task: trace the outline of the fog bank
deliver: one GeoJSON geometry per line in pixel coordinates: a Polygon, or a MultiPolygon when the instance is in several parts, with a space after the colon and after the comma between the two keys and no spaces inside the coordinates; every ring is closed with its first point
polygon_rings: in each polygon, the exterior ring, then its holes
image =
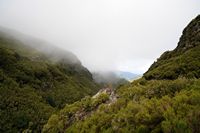
{"type": "Polygon", "coordinates": [[[175,48],[183,29],[196,15],[200,13],[200,1],[194,0],[152,0],[148,1],[144,0],[103,0],[99,1],[95,0],[38,0],[0,0],[0,26],[11,28],[26,34],[46,40],[57,47],[71,51],[80,59],[84,66],[93,71],[105,71],[115,70],[128,71],[139,74],[144,73],[153,62],[165,51],[175,48]]]}

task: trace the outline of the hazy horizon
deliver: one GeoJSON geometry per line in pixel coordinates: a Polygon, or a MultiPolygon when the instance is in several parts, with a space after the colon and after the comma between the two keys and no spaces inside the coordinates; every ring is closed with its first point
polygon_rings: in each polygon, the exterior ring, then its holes
{"type": "Polygon", "coordinates": [[[149,1],[141,0],[104,0],[100,1],[94,0],[87,0],[83,1],[79,0],[62,0],[58,1],[54,0],[49,1],[47,0],[2,0],[0,3],[0,26],[12,29],[47,41],[58,47],[71,51],[77,56],[85,67],[92,71],[109,71],[113,70],[126,71],[138,74],[144,73],[149,67],[164,51],[174,49],[176,46],[184,28],[188,23],[200,13],[200,1],[194,0],[179,0],[175,1],[171,0],[166,1],[162,0],[153,0],[149,1]]]}

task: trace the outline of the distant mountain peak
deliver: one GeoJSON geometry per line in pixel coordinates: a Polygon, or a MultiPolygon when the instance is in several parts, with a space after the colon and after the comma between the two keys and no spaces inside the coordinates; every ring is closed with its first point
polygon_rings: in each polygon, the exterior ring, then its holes
{"type": "Polygon", "coordinates": [[[135,74],[131,72],[123,71],[118,71],[117,70],[116,75],[127,80],[131,81],[138,78],[138,77],[142,77],[141,76],[140,74],[135,74]]]}

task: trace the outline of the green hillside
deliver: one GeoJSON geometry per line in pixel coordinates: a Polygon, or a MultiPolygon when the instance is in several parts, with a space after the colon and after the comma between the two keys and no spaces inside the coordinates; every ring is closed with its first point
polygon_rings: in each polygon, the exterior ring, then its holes
{"type": "Polygon", "coordinates": [[[82,100],[66,106],[60,111],[52,115],[49,119],[47,124],[43,128],[43,133],[55,133],[59,132],[74,133],[196,133],[200,132],[200,78],[199,80],[200,72],[200,16],[197,16],[185,29],[176,49],[172,51],[166,52],[154,63],[141,79],[135,81],[128,85],[122,86],[114,91],[114,95],[109,93],[103,93],[96,97],[87,97],[82,100]],[[114,100],[111,98],[113,97],[117,98],[114,100]]]}
{"type": "MultiPolygon", "coordinates": [[[[51,49],[55,51],[55,53],[47,52],[42,52],[38,49],[33,48],[34,44],[29,45],[27,40],[27,44],[9,34],[4,32],[0,32],[0,120],[0,132],[21,132],[26,129],[32,130],[34,132],[40,132],[42,127],[47,121],[49,116],[59,108],[63,108],[65,104],[74,102],[86,96],[95,94],[98,90],[98,86],[93,80],[92,75],[86,68],[82,66],[79,60],[70,52],[48,47],[46,45],[42,46],[47,49],[51,49]]],[[[41,41],[30,39],[32,43],[42,42],[41,41]]],[[[43,45],[41,44],[35,44],[36,45],[43,45]]]]}
{"type": "Polygon", "coordinates": [[[184,30],[177,47],[172,51],[168,51],[161,55],[161,57],[154,63],[152,65],[149,69],[143,76],[147,79],[177,79],[178,77],[199,78],[200,78],[200,31],[199,33],[200,25],[200,15],[195,18],[195,19],[191,21],[187,27],[184,30]]]}

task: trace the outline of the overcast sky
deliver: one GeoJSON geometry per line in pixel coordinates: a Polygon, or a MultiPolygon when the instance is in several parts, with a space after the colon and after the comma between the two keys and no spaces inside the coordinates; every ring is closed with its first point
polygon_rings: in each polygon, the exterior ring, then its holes
{"type": "Polygon", "coordinates": [[[72,51],[80,59],[84,66],[93,71],[100,70],[118,70],[129,71],[135,73],[144,73],[154,61],[166,50],[171,50],[176,47],[178,41],[184,27],[195,17],[200,13],[200,0],[0,0],[0,25],[6,27],[46,40],[62,48],[72,51]]]}

